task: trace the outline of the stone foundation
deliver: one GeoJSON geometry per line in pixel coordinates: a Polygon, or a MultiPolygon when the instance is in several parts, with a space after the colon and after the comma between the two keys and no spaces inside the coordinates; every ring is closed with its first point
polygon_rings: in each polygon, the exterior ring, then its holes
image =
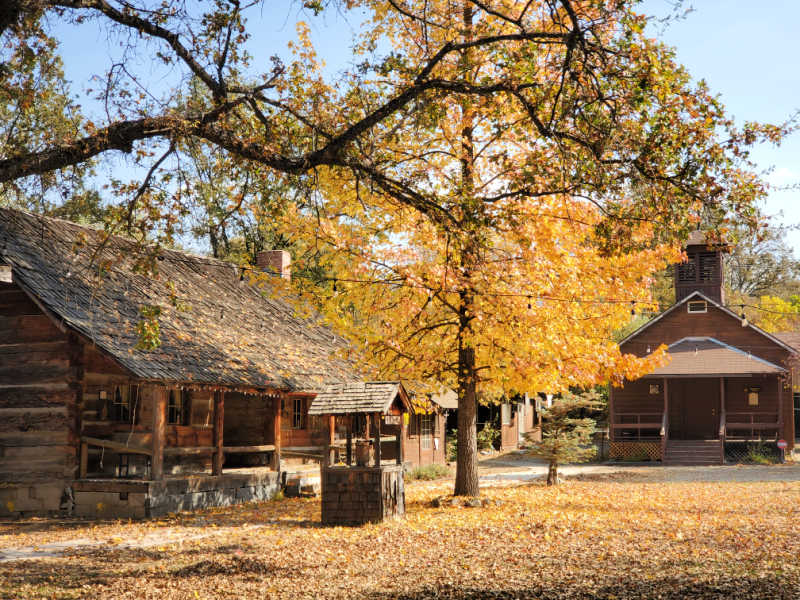
{"type": "Polygon", "coordinates": [[[0,516],[18,518],[33,516],[57,516],[61,514],[62,501],[65,505],[70,505],[68,493],[68,485],[64,480],[36,483],[32,482],[14,483],[0,483],[0,516]]]}
{"type": "Polygon", "coordinates": [[[332,525],[357,525],[369,522],[378,522],[404,514],[405,508],[403,469],[401,465],[387,465],[379,467],[343,467],[331,466],[322,469],[322,523],[332,525]]]}
{"type": "Polygon", "coordinates": [[[85,480],[74,482],[73,487],[75,505],[74,515],[84,517],[139,518],[157,517],[176,512],[224,506],[253,501],[269,500],[277,494],[281,486],[280,473],[265,470],[259,473],[235,474],[224,474],[220,477],[205,475],[159,481],[85,480]]]}
{"type": "Polygon", "coordinates": [[[226,473],[219,477],[203,475],[157,481],[114,479],[87,479],[70,482],[8,485],[0,488],[0,515],[13,517],[70,515],[91,518],[145,518],[162,516],[169,513],[230,505],[252,501],[270,500],[281,490],[281,473],[259,468],[246,473],[226,473]]]}

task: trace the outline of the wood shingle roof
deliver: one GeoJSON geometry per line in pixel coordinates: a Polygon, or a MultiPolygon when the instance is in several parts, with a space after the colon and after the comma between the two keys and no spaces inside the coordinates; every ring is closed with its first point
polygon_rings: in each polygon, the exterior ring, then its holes
{"type": "Polygon", "coordinates": [[[378,381],[376,382],[358,382],[332,385],[316,396],[309,408],[308,415],[331,415],[361,413],[386,413],[397,396],[406,397],[401,382],[392,382],[378,381]]]}
{"type": "Polygon", "coordinates": [[[333,354],[346,352],[347,344],[313,316],[300,315],[292,305],[247,280],[241,281],[239,267],[219,260],[168,250],[160,250],[155,279],[130,270],[137,247],[134,241],[113,235],[103,245],[104,233],[66,221],[0,208],[0,261],[12,265],[13,280],[64,325],[83,335],[136,377],[149,380],[260,388],[317,391],[335,382],[354,381],[360,378],[348,361],[333,354]],[[137,349],[142,306],[159,307],[160,346],[150,351],[137,349]]]}

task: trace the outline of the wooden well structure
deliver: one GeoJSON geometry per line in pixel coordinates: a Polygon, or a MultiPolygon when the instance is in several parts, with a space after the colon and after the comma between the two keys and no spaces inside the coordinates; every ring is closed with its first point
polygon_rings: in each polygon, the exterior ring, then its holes
{"type": "Polygon", "coordinates": [[[348,524],[355,525],[371,522],[378,522],[404,514],[405,506],[403,471],[403,440],[406,434],[407,416],[411,409],[407,393],[400,382],[360,382],[332,386],[316,397],[309,410],[309,414],[329,419],[330,436],[321,462],[322,524],[348,524]],[[344,439],[337,440],[336,432],[344,433],[344,439]]]}

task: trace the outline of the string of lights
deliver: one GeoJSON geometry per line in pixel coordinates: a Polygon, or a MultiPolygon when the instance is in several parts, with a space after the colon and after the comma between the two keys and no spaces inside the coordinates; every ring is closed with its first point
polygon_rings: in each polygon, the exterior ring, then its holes
{"type": "MultiPolygon", "coordinates": [[[[501,297],[526,299],[528,310],[533,310],[533,302],[541,303],[549,302],[600,305],[613,305],[628,304],[631,308],[631,315],[650,313],[663,311],[671,306],[656,301],[625,298],[582,298],[532,294],[524,292],[503,292],[477,291],[472,294],[476,296],[503,298],[501,297]]],[[[342,277],[310,276],[294,271],[292,277],[305,279],[316,282],[328,282],[332,284],[332,291],[335,295],[340,292],[341,284],[350,283],[360,285],[386,285],[407,287],[440,293],[457,293],[461,290],[440,288],[413,283],[400,276],[383,279],[362,279],[342,277]]],[[[183,258],[178,251],[168,249],[169,255],[159,253],[154,257],[158,262],[173,261],[196,265],[198,260],[202,260],[205,266],[238,271],[239,280],[243,282],[247,272],[277,276],[283,275],[278,270],[246,264],[238,264],[198,255],[191,258],[183,258]]],[[[721,306],[735,312],[736,307],[740,309],[742,321],[746,322],[745,308],[784,317],[800,317],[800,312],[780,311],[749,303],[736,303],[721,306]]],[[[0,248],[0,257],[4,257],[7,250],[7,237],[0,248]]]]}

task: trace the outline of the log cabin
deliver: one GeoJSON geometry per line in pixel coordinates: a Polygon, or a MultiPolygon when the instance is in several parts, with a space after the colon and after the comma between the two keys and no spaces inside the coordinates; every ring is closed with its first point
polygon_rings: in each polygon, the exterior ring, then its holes
{"type": "MultiPolygon", "coordinates": [[[[312,316],[299,316],[293,306],[251,281],[235,264],[161,248],[152,257],[157,274],[149,278],[136,269],[142,255],[134,241],[61,220],[0,208],[0,396],[0,515],[68,513],[81,516],[146,517],[182,510],[271,497],[279,488],[282,448],[311,445],[326,433],[308,421],[307,408],[315,393],[334,383],[358,381],[360,376],[344,356],[348,345],[312,316]],[[156,337],[158,344],[142,344],[156,337]]],[[[259,266],[285,277],[288,273],[288,252],[276,251],[259,254],[259,266]]]]}
{"type": "Polygon", "coordinates": [[[751,323],[725,305],[723,270],[724,245],[707,243],[704,233],[692,232],[685,248],[687,260],[674,266],[676,303],[631,334],[619,344],[622,352],[644,357],[663,344],[667,346],[667,362],[643,377],[610,389],[609,400],[610,457],[615,458],[648,458],[668,464],[721,464],[741,457],[754,445],[776,448],[778,441],[783,440],[791,451],[795,440],[795,420],[793,414],[793,393],[798,352],[798,334],[770,334],[751,323]]]}

